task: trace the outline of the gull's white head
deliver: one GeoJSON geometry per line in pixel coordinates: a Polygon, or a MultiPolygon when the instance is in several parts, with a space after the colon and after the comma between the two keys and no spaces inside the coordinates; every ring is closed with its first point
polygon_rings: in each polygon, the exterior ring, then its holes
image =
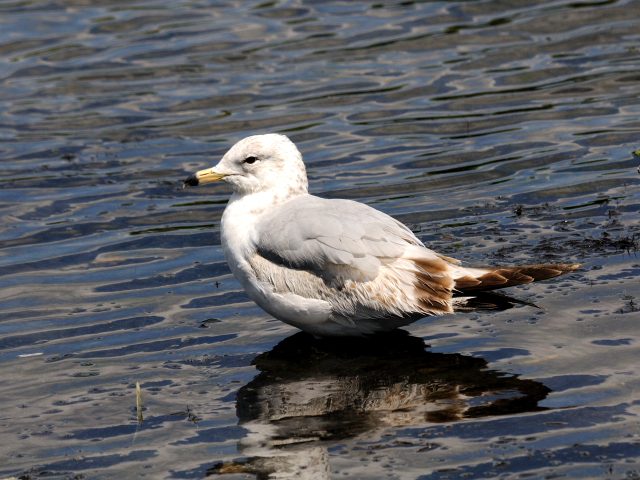
{"type": "Polygon", "coordinates": [[[306,194],[308,186],[305,167],[300,153],[294,144],[286,136],[278,134],[266,134],[248,137],[238,142],[226,153],[218,164],[213,168],[202,170],[188,177],[184,182],[184,186],[195,186],[219,180],[223,180],[232,186],[235,193],[242,196],[260,192],[272,190],[285,197],[306,194]]]}

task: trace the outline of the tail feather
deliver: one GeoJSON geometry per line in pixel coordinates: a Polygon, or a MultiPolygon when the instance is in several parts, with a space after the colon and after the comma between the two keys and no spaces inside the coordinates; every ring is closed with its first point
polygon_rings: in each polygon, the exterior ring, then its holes
{"type": "Polygon", "coordinates": [[[541,265],[535,265],[516,267],[495,267],[469,268],[464,270],[464,275],[455,279],[455,290],[459,292],[480,291],[485,291],[508,287],[517,285],[526,284],[559,276],[573,271],[578,268],[580,264],[571,265],[561,264],[543,264],[541,265]]]}

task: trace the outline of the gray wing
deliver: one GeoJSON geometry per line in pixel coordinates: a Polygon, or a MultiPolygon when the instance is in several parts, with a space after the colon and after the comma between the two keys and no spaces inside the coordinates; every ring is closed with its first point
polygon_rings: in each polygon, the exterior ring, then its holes
{"type": "Polygon", "coordinates": [[[374,277],[381,265],[400,257],[409,245],[424,246],[407,227],[385,214],[363,204],[347,200],[329,200],[309,195],[303,195],[275,208],[272,212],[261,218],[256,227],[257,253],[270,261],[289,268],[311,271],[320,275],[327,269],[328,264],[349,266],[358,270],[366,276],[374,277]]]}

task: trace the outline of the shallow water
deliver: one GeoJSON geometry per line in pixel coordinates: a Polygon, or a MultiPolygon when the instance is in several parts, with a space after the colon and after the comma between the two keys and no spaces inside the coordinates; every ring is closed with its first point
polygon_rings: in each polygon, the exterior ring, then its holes
{"type": "Polygon", "coordinates": [[[394,478],[398,479],[517,478],[640,478],[639,279],[640,159],[633,155],[640,143],[639,1],[316,2],[114,1],[0,1],[1,120],[0,329],[0,477],[33,478],[254,478],[394,478]],[[249,300],[226,267],[219,244],[219,220],[230,191],[224,184],[183,190],[180,183],[191,172],[212,165],[238,138],[271,131],[289,134],[305,155],[313,194],[364,201],[402,220],[436,250],[474,264],[553,262],[584,263],[575,274],[509,291],[546,309],[521,306],[506,311],[463,314],[419,321],[398,334],[367,343],[318,343],[266,315],[249,300]],[[135,382],[140,382],[145,407],[141,426],[136,415],[135,382]]]}

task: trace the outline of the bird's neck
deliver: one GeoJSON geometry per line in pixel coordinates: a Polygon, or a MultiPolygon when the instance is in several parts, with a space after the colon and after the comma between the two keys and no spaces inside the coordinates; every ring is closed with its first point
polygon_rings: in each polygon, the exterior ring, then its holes
{"type": "Polygon", "coordinates": [[[227,209],[231,208],[237,212],[241,211],[243,215],[258,216],[298,196],[307,194],[307,187],[304,185],[297,188],[285,188],[271,189],[248,194],[244,194],[234,193],[231,197],[228,204],[227,209]]]}

